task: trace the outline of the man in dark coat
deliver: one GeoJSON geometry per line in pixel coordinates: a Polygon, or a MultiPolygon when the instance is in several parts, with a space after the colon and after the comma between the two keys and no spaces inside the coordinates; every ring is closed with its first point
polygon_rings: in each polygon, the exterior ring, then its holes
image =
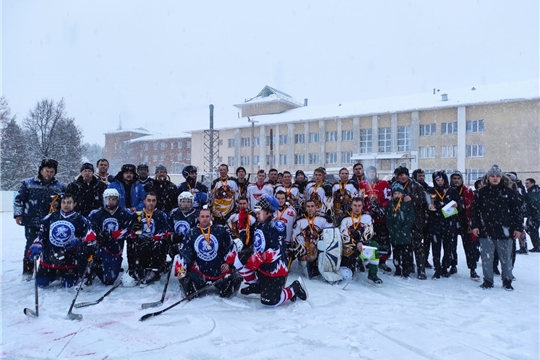
{"type": "Polygon", "coordinates": [[[103,204],[103,193],[107,186],[94,175],[94,166],[90,163],[84,163],[81,168],[81,174],[71,183],[67,187],[67,192],[74,195],[76,200],[77,206],[74,210],[87,218],[91,211],[101,208],[103,204]]]}
{"type": "Polygon", "coordinates": [[[169,214],[177,205],[178,189],[175,184],[171,182],[167,172],[167,168],[161,164],[156,167],[154,178],[148,183],[144,187],[145,192],[154,192],[157,196],[157,209],[169,214]]]}

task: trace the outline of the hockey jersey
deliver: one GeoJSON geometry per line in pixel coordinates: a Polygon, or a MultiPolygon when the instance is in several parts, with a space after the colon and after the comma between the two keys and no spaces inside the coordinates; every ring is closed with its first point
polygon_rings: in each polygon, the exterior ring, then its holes
{"type": "Polygon", "coordinates": [[[214,180],[212,188],[211,198],[212,202],[212,215],[217,218],[221,218],[226,219],[234,211],[235,207],[235,203],[238,198],[238,186],[234,180],[228,177],[224,179],[219,178],[214,180]]]}
{"type": "Polygon", "coordinates": [[[364,203],[364,207],[365,211],[371,213],[375,221],[384,223],[385,221],[384,212],[378,212],[372,211],[374,207],[378,207],[381,209],[385,209],[387,204],[391,199],[391,190],[389,185],[386,180],[378,180],[373,183],[366,180],[360,181],[360,190],[363,195],[365,199],[364,203]]]}
{"type": "Polygon", "coordinates": [[[273,186],[267,183],[260,185],[258,183],[248,184],[247,191],[247,196],[249,204],[250,209],[253,211],[257,203],[263,194],[273,195],[274,190],[273,186]]]}
{"type": "Polygon", "coordinates": [[[312,218],[306,216],[297,220],[294,226],[292,234],[292,241],[306,248],[308,257],[307,261],[311,262],[316,260],[318,255],[317,244],[323,229],[326,228],[333,227],[332,221],[326,217],[320,216],[316,216],[312,218]],[[314,249],[310,249],[310,245],[314,245],[314,249]]]}
{"type": "Polygon", "coordinates": [[[332,195],[332,186],[327,183],[317,184],[312,181],[307,184],[305,192],[305,199],[306,201],[310,200],[314,201],[317,208],[317,212],[319,215],[326,216],[332,209],[333,204],[332,195]]]}
{"type": "Polygon", "coordinates": [[[352,199],[358,196],[358,190],[354,183],[351,182],[343,183],[339,180],[338,183],[334,184],[332,188],[332,197],[334,213],[334,218],[338,219],[348,213],[351,209],[352,199]]]}

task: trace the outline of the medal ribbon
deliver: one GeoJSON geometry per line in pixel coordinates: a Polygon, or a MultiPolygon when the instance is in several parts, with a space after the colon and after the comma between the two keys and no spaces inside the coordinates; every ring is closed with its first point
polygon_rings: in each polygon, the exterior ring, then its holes
{"type": "Polygon", "coordinates": [[[402,197],[401,199],[400,197],[396,206],[394,206],[393,210],[394,208],[394,212],[397,212],[398,208],[399,209],[401,201],[402,201],[402,197]]]}
{"type": "Polygon", "coordinates": [[[146,210],[144,211],[146,223],[148,227],[148,230],[150,230],[150,226],[153,215],[154,210],[151,212],[149,216],[148,215],[146,211],[146,210]]]}
{"type": "Polygon", "coordinates": [[[314,225],[315,221],[315,217],[311,218],[311,220],[308,216],[307,219],[308,225],[312,233],[315,225],[315,223],[314,225]]]}
{"type": "Polygon", "coordinates": [[[441,201],[443,200],[448,190],[448,188],[447,188],[442,196],[441,195],[438,191],[439,190],[435,189],[436,194],[437,194],[441,201]]]}
{"type": "Polygon", "coordinates": [[[348,214],[351,216],[351,219],[354,230],[355,229],[356,231],[361,222],[360,221],[362,215],[356,216],[355,216],[352,212],[348,214]],[[354,221],[357,220],[357,222],[354,221]]]}
{"type": "Polygon", "coordinates": [[[200,230],[207,243],[210,243],[210,227],[208,227],[208,234],[206,235],[204,231],[200,226],[199,228],[200,230]]]}

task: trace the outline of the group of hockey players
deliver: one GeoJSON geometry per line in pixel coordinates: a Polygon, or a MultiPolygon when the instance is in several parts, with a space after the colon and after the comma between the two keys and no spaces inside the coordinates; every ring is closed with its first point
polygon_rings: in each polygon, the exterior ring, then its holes
{"type": "Polygon", "coordinates": [[[173,273],[187,297],[212,283],[222,297],[233,297],[244,283],[241,294],[260,294],[262,304],[276,306],[288,300],[307,299],[304,282],[296,280],[286,287],[289,270],[295,260],[310,279],[319,277],[331,283],[350,280],[355,272],[367,272],[368,282],[383,284],[378,271],[406,278],[415,275],[420,280],[426,280],[426,269],[433,269],[432,279],[448,277],[457,272],[457,243],[460,235],[471,279],[480,280],[475,268],[481,255],[484,279],[481,288],[493,288],[493,277],[501,263],[503,289],[512,290],[512,272],[516,253],[539,252],[540,191],[533,178],[525,180],[526,190],[514,173],[503,173],[496,164],[476,183],[474,190],[467,187],[460,172],[437,171],[432,174],[433,186],[427,184],[422,169],[415,170],[410,178],[408,168],[398,166],[391,181],[379,179],[376,167],[354,164],[352,177],[347,168],[341,168],[337,183],[328,183],[325,168],[317,168],[309,182],[303,171],[277,173],[276,169],[258,171],[255,182],[251,184],[243,167],[237,168],[235,177],[229,176],[229,168],[224,163],[218,167],[219,175],[209,188],[197,180],[197,169],[190,164],[181,171],[185,181],[177,186],[169,180],[165,166],[158,165],[152,179],[147,165],[124,164],[116,176],[108,175],[108,161],[104,158],[97,161],[95,174],[93,164],[83,163],[79,176],[67,186],[54,178],[59,164],[53,159],[43,159],[37,176],[23,181],[14,202],[14,219],[25,228],[26,243],[22,274],[35,277],[38,285],[43,287],[58,279],[67,287],[82,281],[89,286],[96,277],[104,284],[111,285],[120,277],[123,285],[147,285],[173,273]],[[526,228],[534,247],[528,251],[523,226],[524,214],[527,218],[526,228]],[[127,272],[122,267],[124,249],[127,256],[127,272]],[[394,270],[386,263],[392,257],[394,270]],[[431,249],[432,264],[427,260],[431,249]]]}

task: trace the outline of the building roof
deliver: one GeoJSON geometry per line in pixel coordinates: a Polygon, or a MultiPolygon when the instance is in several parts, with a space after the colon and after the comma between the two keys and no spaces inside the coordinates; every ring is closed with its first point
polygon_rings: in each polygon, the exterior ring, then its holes
{"type": "MultiPolygon", "coordinates": [[[[354,102],[317,106],[304,106],[277,114],[259,115],[251,117],[259,121],[258,125],[265,125],[294,122],[343,118],[349,118],[355,116],[366,116],[445,108],[495,103],[502,103],[523,100],[540,99],[539,80],[532,80],[481,86],[474,86],[444,91],[438,91],[404,96],[363,100],[354,102]],[[442,94],[447,94],[447,101],[442,100],[442,94]]],[[[247,123],[239,126],[220,128],[225,129],[243,127],[250,127],[247,123]]]]}
{"type": "Polygon", "coordinates": [[[258,94],[258,95],[250,99],[246,99],[243,103],[234,105],[235,107],[242,108],[242,107],[257,103],[274,102],[282,102],[289,103],[295,106],[302,106],[302,103],[298,102],[291,96],[281,91],[266,85],[258,94]]]}
{"type": "Polygon", "coordinates": [[[114,134],[132,132],[142,134],[146,134],[150,135],[151,134],[147,129],[141,128],[127,128],[129,129],[110,130],[104,133],[105,134],[114,134]]]}
{"type": "Polygon", "coordinates": [[[154,134],[148,135],[125,141],[127,143],[131,143],[148,141],[165,140],[175,139],[186,138],[191,138],[191,134],[187,133],[178,133],[176,134],[154,134]]]}

